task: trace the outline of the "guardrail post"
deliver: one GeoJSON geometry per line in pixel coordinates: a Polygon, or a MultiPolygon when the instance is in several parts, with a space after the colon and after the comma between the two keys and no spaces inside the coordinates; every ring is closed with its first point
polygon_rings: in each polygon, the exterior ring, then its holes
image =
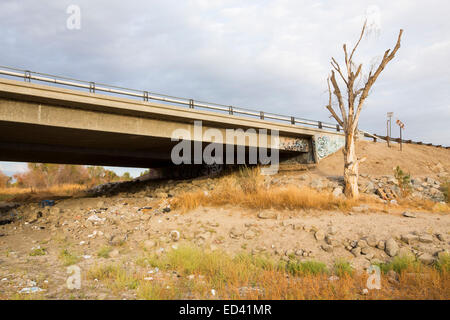
{"type": "Polygon", "coordinates": [[[232,115],[233,115],[233,107],[231,106],[227,107],[229,108],[229,114],[232,115]]]}
{"type": "Polygon", "coordinates": [[[27,70],[27,71],[24,72],[24,81],[27,82],[31,82],[31,72],[27,70]]]}
{"type": "Polygon", "coordinates": [[[323,128],[322,123],[321,121],[318,121],[318,125],[319,129],[322,129],[323,128]]]}
{"type": "Polygon", "coordinates": [[[339,132],[340,132],[340,127],[338,123],[336,126],[336,131],[339,132]]]}
{"type": "Polygon", "coordinates": [[[260,119],[264,120],[264,112],[262,111],[260,111],[260,119]]]}
{"type": "Polygon", "coordinates": [[[194,109],[194,100],[193,99],[189,99],[189,108],[194,109]]]}
{"type": "Polygon", "coordinates": [[[143,93],[143,97],[144,101],[149,101],[149,97],[147,96],[149,96],[148,91],[144,91],[143,93]]]}
{"type": "Polygon", "coordinates": [[[295,125],[295,117],[291,117],[291,124],[295,125]]]}
{"type": "Polygon", "coordinates": [[[90,93],[95,93],[95,82],[90,82],[89,85],[90,85],[89,90],[90,93]]]}

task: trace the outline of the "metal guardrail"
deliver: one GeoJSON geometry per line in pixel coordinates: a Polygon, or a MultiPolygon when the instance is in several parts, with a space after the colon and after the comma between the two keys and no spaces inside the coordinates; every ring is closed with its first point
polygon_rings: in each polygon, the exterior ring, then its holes
{"type": "Polygon", "coordinates": [[[325,130],[330,129],[339,132],[344,129],[337,124],[295,117],[287,116],[271,113],[215,103],[207,102],[155,93],[148,91],[143,91],[115,86],[99,83],[80,80],[24,70],[8,67],[0,66],[0,74],[8,76],[22,78],[27,82],[34,80],[49,83],[79,88],[88,89],[90,93],[94,93],[98,91],[113,94],[129,96],[142,99],[144,101],[154,100],[169,103],[173,103],[186,106],[192,109],[196,108],[202,108],[217,111],[221,111],[233,115],[241,115],[255,117],[264,120],[268,119],[277,121],[288,122],[293,125],[297,124],[310,126],[325,130]]]}
{"type": "MultiPolygon", "coordinates": [[[[400,143],[404,143],[422,145],[435,147],[439,148],[450,149],[450,146],[436,145],[435,145],[431,143],[425,143],[421,141],[416,141],[408,140],[397,138],[390,137],[389,140],[395,142],[400,143]]],[[[366,132],[364,132],[364,136],[367,137],[371,138],[376,142],[377,139],[379,139],[387,141],[389,137],[375,134],[371,134],[366,132]]]]}

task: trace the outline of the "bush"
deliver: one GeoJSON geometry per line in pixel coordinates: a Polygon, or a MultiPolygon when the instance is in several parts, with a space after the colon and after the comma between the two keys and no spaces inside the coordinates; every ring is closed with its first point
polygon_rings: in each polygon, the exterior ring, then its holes
{"type": "Polygon", "coordinates": [[[334,265],[334,271],[337,276],[341,277],[345,275],[346,274],[351,275],[353,274],[353,270],[349,262],[345,260],[341,259],[340,259],[336,261],[334,265]]]}
{"type": "Polygon", "coordinates": [[[444,197],[446,203],[450,202],[449,199],[449,193],[450,185],[450,181],[447,181],[442,184],[441,185],[441,192],[442,190],[444,197]]]}
{"type": "Polygon", "coordinates": [[[398,165],[394,170],[394,175],[397,180],[398,181],[400,190],[401,190],[402,196],[406,196],[411,193],[412,188],[410,176],[410,174],[404,173],[398,165]]]}

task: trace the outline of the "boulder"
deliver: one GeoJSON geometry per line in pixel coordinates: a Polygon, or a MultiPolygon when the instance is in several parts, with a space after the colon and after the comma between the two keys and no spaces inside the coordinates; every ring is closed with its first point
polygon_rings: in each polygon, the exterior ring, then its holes
{"type": "Polygon", "coordinates": [[[399,247],[396,241],[392,238],[389,238],[385,243],[385,251],[389,256],[393,257],[398,254],[399,247]]]}
{"type": "Polygon", "coordinates": [[[319,241],[324,240],[325,236],[324,232],[322,230],[318,230],[315,232],[315,236],[316,240],[317,240],[319,241]]]}
{"type": "Polygon", "coordinates": [[[405,217],[412,218],[416,218],[416,214],[411,212],[405,211],[407,212],[403,212],[403,216],[405,217]]]}
{"type": "Polygon", "coordinates": [[[257,214],[258,218],[263,219],[277,219],[277,213],[272,211],[262,211],[257,214]]]}

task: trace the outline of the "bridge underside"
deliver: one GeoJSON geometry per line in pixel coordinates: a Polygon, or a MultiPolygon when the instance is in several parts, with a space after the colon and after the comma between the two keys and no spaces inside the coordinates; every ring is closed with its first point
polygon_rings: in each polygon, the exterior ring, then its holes
{"type": "MultiPolygon", "coordinates": [[[[36,162],[112,166],[135,167],[144,168],[169,166],[173,164],[171,160],[171,150],[178,142],[166,138],[109,132],[58,127],[51,127],[32,124],[16,123],[0,121],[0,161],[36,162]]],[[[280,160],[299,158],[299,162],[306,162],[307,153],[303,152],[284,150],[279,151],[280,160]]],[[[245,158],[247,164],[249,151],[251,147],[245,147],[245,158]]],[[[202,151],[208,144],[202,143],[202,151]]],[[[190,150],[194,150],[192,141],[190,150]]],[[[224,154],[227,146],[223,145],[224,154]]],[[[194,163],[193,157],[190,163],[194,163]]],[[[233,146],[235,151],[237,146],[233,146]]],[[[267,151],[269,156],[271,151],[267,151]]]]}

